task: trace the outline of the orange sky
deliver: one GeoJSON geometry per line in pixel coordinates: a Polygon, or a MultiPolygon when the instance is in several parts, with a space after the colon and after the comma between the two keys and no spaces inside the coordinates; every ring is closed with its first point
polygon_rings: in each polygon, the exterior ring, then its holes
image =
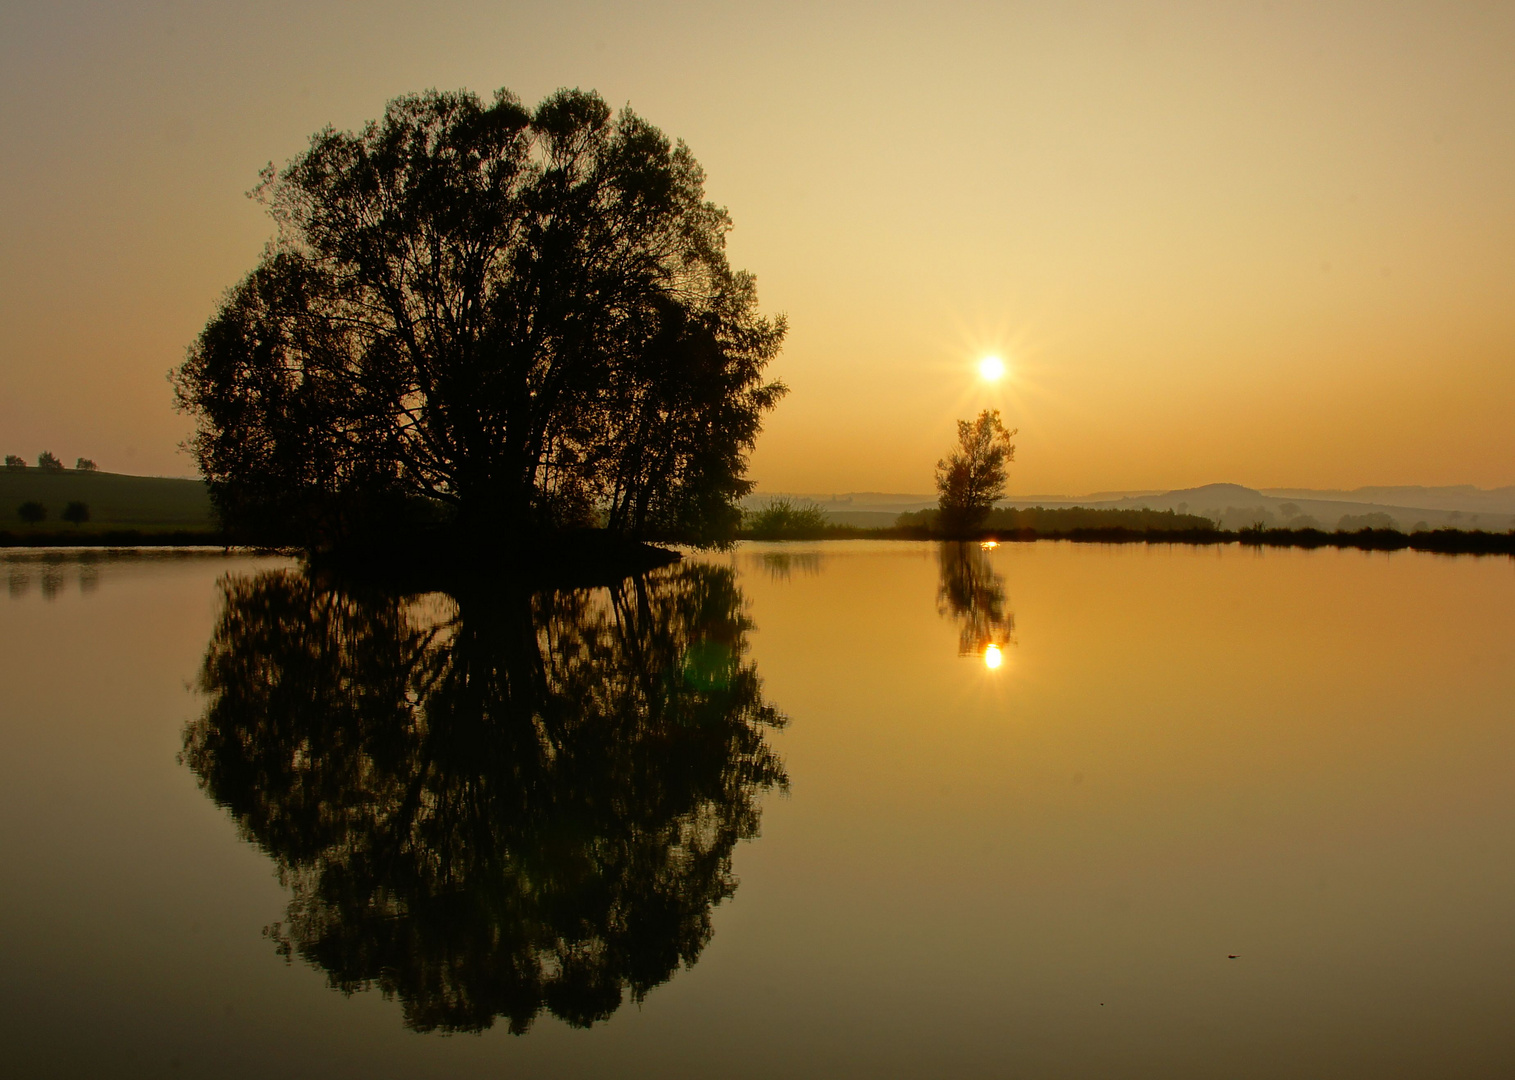
{"type": "Polygon", "coordinates": [[[926,491],[958,418],[997,403],[1020,431],[1015,493],[1188,486],[1212,481],[1326,487],[1381,483],[1515,484],[1515,5],[1491,3],[1392,3],[664,4],[53,2],[10,0],[0,14],[0,452],[94,457],[105,470],[190,475],[165,378],[224,290],[252,267],[271,229],[244,193],[265,161],[285,161],[324,123],[351,128],[378,114],[388,96],[428,87],[510,88],[531,103],[558,86],[593,88],[689,143],[734,219],[732,262],[757,274],[764,309],[789,315],[792,334],[775,370],[793,389],[770,421],[751,465],[761,489],[926,491]],[[993,393],[978,385],[973,364],[988,350],[1006,357],[1012,376],[993,393]]]}

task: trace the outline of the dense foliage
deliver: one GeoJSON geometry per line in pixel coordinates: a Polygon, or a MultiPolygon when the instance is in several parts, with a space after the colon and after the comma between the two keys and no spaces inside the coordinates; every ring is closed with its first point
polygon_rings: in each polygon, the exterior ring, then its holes
{"type": "Polygon", "coordinates": [[[259,266],[229,294],[174,376],[178,401],[199,423],[191,445],[226,523],[253,534],[271,523],[311,544],[348,536],[422,508],[483,535],[539,533],[597,524],[621,535],[703,541],[722,539],[737,527],[747,453],[783,387],[762,377],[783,338],[784,322],[759,316],[752,276],[730,269],[723,251],[730,218],[703,197],[703,173],[690,152],[626,109],[617,115],[595,94],[561,90],[530,111],[505,90],[487,104],[466,91],[400,97],[359,133],[324,130],[282,171],[266,170],[259,190],[280,230],[259,266]]]}
{"type": "Polygon", "coordinates": [[[1008,464],[1013,461],[1015,448],[1010,440],[1017,432],[1004,429],[998,410],[984,410],[974,421],[958,421],[958,446],[937,464],[936,482],[939,493],[939,525],[947,536],[966,536],[979,526],[997,499],[1004,495],[1008,464]]]}

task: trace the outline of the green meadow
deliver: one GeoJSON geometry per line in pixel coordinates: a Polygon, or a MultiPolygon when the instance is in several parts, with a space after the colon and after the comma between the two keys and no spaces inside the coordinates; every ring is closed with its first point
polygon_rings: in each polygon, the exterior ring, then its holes
{"type": "Polygon", "coordinates": [[[21,538],[31,535],[90,534],[125,531],[156,533],[215,530],[216,524],[205,484],[201,480],[138,476],[73,470],[51,471],[33,467],[24,469],[0,469],[0,530],[21,538]],[[76,526],[63,519],[65,505],[76,501],[87,505],[90,520],[76,526]],[[41,503],[47,513],[41,522],[29,523],[21,519],[20,506],[29,502],[41,503]]]}

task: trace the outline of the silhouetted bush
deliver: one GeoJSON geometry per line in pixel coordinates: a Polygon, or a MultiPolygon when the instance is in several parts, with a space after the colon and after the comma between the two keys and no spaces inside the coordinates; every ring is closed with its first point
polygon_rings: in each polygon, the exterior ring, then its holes
{"type": "Polygon", "coordinates": [[[799,503],[783,498],[774,498],[758,509],[745,513],[741,533],[746,538],[762,540],[816,539],[824,537],[833,531],[822,508],[812,503],[799,503]]]}
{"type": "Polygon", "coordinates": [[[45,519],[47,512],[45,507],[42,503],[35,501],[22,502],[18,509],[18,515],[21,520],[29,524],[37,524],[45,519]]]}

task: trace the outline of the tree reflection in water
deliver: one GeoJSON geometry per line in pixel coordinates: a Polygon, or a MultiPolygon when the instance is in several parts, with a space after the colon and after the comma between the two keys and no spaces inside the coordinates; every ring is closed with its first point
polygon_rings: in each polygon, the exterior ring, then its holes
{"type": "Polygon", "coordinates": [[[938,609],[941,614],[952,616],[959,624],[959,655],[981,656],[989,668],[998,667],[1002,658],[1001,649],[1012,641],[1015,623],[1013,613],[1008,610],[1004,580],[993,568],[984,547],[978,543],[943,542],[938,549],[939,571],[938,609]]]}
{"type": "Polygon", "coordinates": [[[221,614],[200,674],[205,713],[186,727],[183,757],[212,799],[232,812],[245,836],[271,855],[291,896],[287,919],[269,929],[281,952],[319,966],[344,993],[376,987],[402,1003],[407,1026],[422,1031],[480,1031],[502,1016],[520,1034],[544,1008],[574,1026],[590,1026],[694,963],[711,935],[711,907],[735,892],[730,856],[737,841],[758,835],[761,793],[788,782],[765,734],[785,721],[762,697],[756,669],[746,658],[744,602],[729,568],[682,564],[602,590],[401,596],[332,587],[295,570],[225,580],[221,614]]]}

